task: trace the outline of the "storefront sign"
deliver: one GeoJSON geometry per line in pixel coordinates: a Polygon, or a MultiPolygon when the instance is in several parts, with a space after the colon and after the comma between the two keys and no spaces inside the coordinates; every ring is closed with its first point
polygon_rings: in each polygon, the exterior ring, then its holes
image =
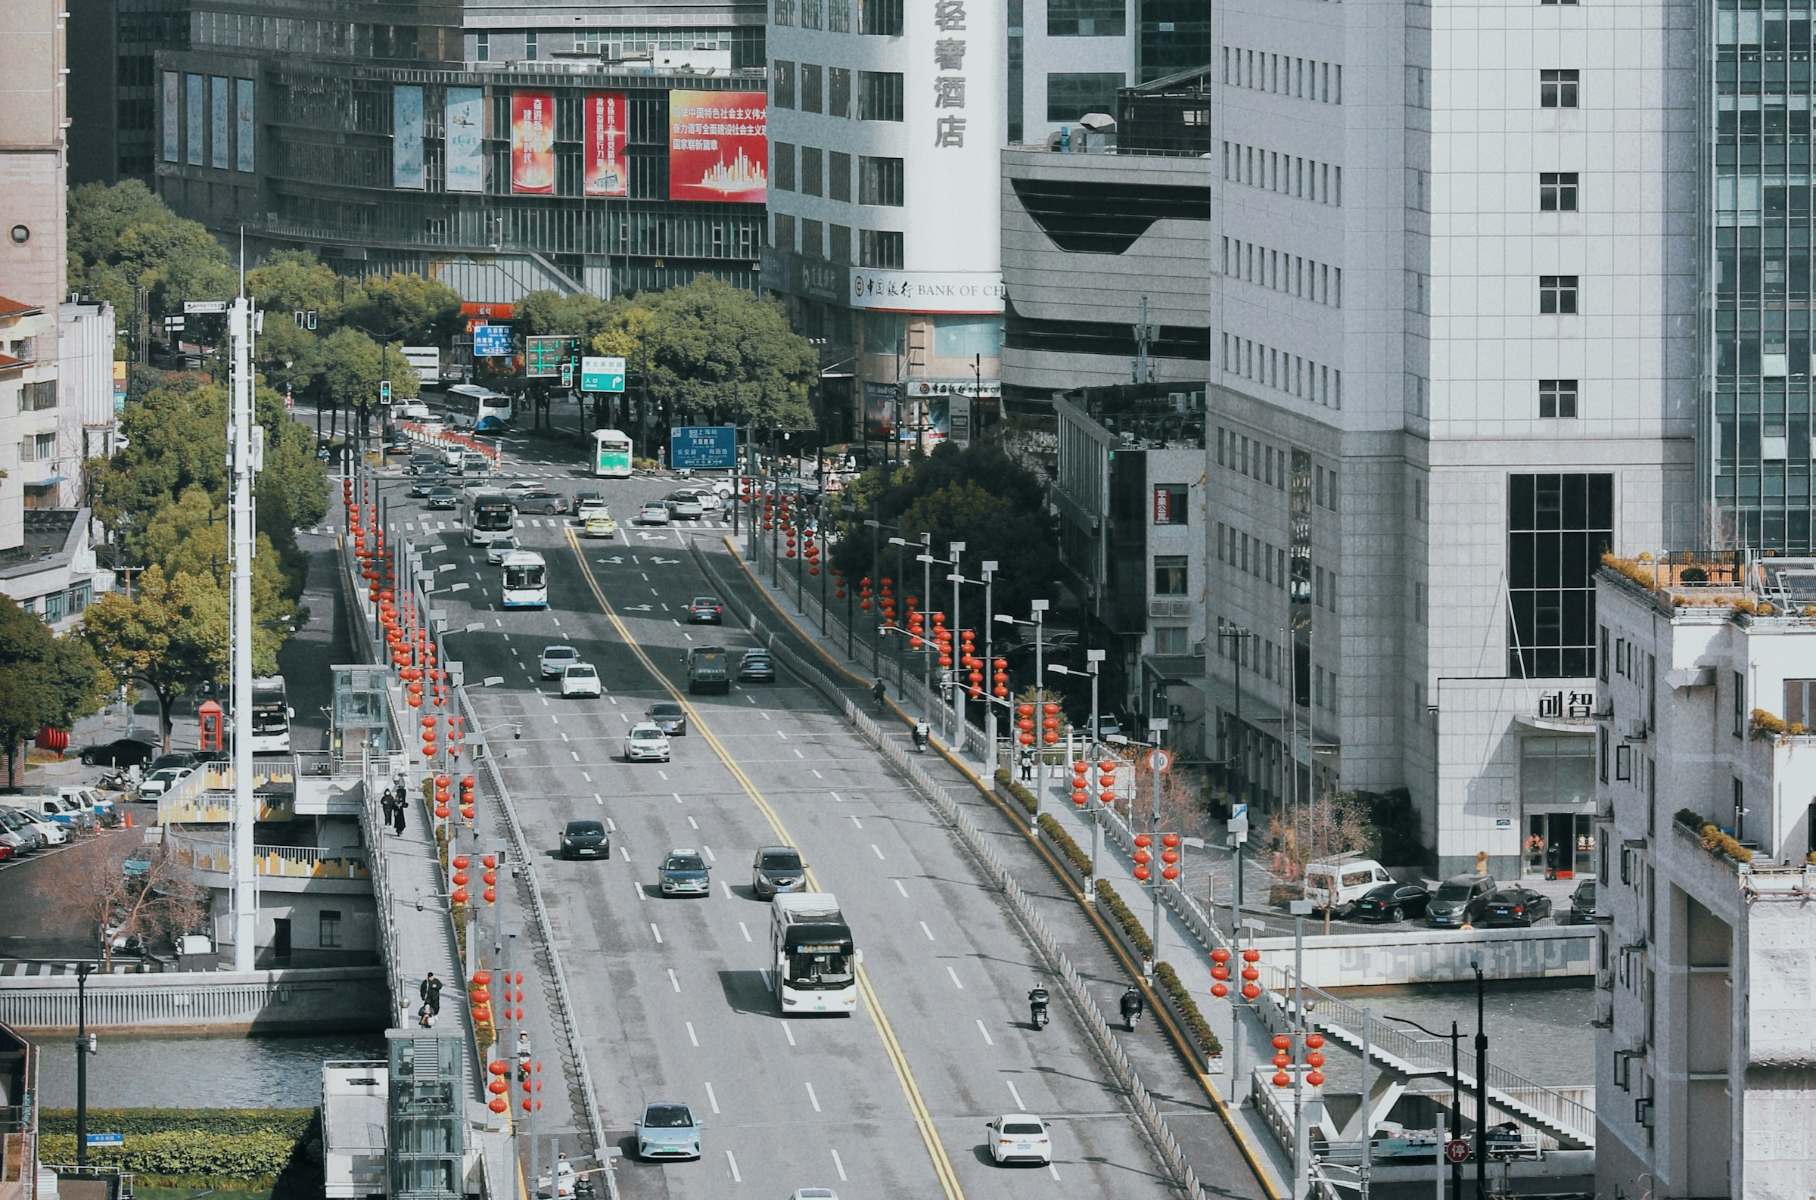
{"type": "Polygon", "coordinates": [[[933,43],[933,57],[937,73],[933,79],[934,147],[941,149],[964,148],[967,129],[966,107],[967,85],[964,62],[967,51],[967,38],[958,35],[967,30],[967,0],[932,0],[927,8],[936,31],[933,43]]]}
{"type": "Polygon", "coordinates": [[[767,173],[766,92],[678,91],[670,91],[669,162],[670,168],[669,199],[763,204],[767,198],[767,173]]]}
{"type": "Polygon", "coordinates": [[[585,98],[585,192],[587,196],[622,197],[627,195],[627,180],[625,150],[627,144],[626,97],[623,92],[588,92],[585,98]]]}
{"type": "Polygon", "coordinates": [[[1590,692],[1564,691],[1560,690],[1540,694],[1537,715],[1540,719],[1589,719],[1593,713],[1594,695],[1590,692]]]}
{"type": "Polygon", "coordinates": [[[898,400],[895,386],[890,384],[865,383],[863,393],[865,437],[869,438],[886,439],[893,433],[898,400]]]}
{"type": "Polygon", "coordinates": [[[551,93],[538,91],[513,91],[512,98],[511,154],[512,158],[511,191],[516,194],[553,194],[555,169],[553,152],[554,120],[553,98],[551,93]]]}
{"type": "Polygon", "coordinates": [[[477,302],[464,302],[461,306],[461,317],[466,318],[480,318],[499,321],[510,321],[514,315],[514,307],[511,303],[477,302]]]}
{"type": "Polygon", "coordinates": [[[999,272],[885,271],[872,268],[850,268],[849,302],[853,308],[892,311],[977,314],[994,314],[1003,312],[1006,292],[999,272]]]}
{"type": "Polygon", "coordinates": [[[1171,489],[1165,486],[1153,487],[1153,524],[1158,525],[1166,525],[1171,523],[1170,516],[1171,489]]]}

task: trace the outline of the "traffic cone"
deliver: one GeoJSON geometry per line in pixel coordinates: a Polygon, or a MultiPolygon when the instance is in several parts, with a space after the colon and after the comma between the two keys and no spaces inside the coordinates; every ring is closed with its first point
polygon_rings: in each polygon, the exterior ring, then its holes
{"type": "Polygon", "coordinates": [[[129,811],[124,814],[124,822],[125,828],[129,829],[134,828],[132,815],[129,811]]]}

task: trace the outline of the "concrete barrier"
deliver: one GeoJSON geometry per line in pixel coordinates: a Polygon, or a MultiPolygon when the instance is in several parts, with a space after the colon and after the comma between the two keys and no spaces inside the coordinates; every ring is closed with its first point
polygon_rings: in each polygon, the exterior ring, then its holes
{"type": "MultiPolygon", "coordinates": [[[[1473,982],[1472,961],[1481,961],[1485,975],[1493,980],[1593,978],[1595,967],[1595,928],[1591,926],[1543,926],[1526,929],[1428,929],[1405,932],[1307,936],[1304,940],[1303,968],[1306,985],[1324,988],[1399,985],[1409,983],[1473,982]]],[[[1264,937],[1254,943],[1273,964],[1290,964],[1295,943],[1292,937],[1264,937]]]]}
{"type": "MultiPolygon", "coordinates": [[[[151,974],[91,974],[86,985],[86,1015],[88,1028],[114,1031],[153,1030],[281,1032],[384,1028],[391,1006],[383,967],[307,968],[253,972],[166,972],[151,974]]],[[[74,1030],[77,1023],[77,981],[73,975],[0,977],[0,1024],[31,1031],[74,1030]]]]}

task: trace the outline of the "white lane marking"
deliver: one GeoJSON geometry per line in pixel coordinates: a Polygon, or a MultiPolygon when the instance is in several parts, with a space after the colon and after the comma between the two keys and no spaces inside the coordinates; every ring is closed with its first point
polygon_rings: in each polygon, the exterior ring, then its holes
{"type": "Polygon", "coordinates": [[[988,1045],[994,1045],[993,1040],[981,1019],[977,1019],[976,1023],[980,1032],[988,1045]]]}
{"type": "Polygon", "coordinates": [[[849,818],[853,823],[855,828],[861,830],[863,827],[859,818],[855,815],[850,815],[849,818]]]}
{"type": "Polygon", "coordinates": [[[735,895],[732,891],[728,882],[722,878],[720,882],[727,899],[734,899],[735,895]]]}
{"type": "Polygon", "coordinates": [[[785,731],[777,730],[777,736],[784,741],[788,740],[787,735],[785,731]]]}
{"type": "Polygon", "coordinates": [[[541,701],[545,707],[549,705],[549,699],[547,695],[542,693],[539,690],[539,694],[541,701]]]}
{"type": "Polygon", "coordinates": [[[804,758],[805,756],[803,751],[798,748],[794,748],[794,751],[798,758],[804,758]]]}
{"type": "Polygon", "coordinates": [[[699,827],[696,820],[689,815],[687,818],[691,828],[697,831],[699,827]]]}
{"type": "MultiPolygon", "coordinates": [[[[650,922],[650,927],[655,940],[658,944],[662,944],[663,940],[658,927],[654,922],[650,922]]],[[[956,976],[954,978],[956,982],[956,976]]]]}
{"type": "Polygon", "coordinates": [[[766,991],[771,990],[772,985],[770,973],[767,969],[763,969],[759,971],[764,983],[766,991]]]}
{"type": "MultiPolygon", "coordinates": [[[[609,832],[616,832],[616,827],[615,822],[612,818],[607,817],[605,823],[609,832]]],[[[596,801],[602,804],[603,802],[599,794],[596,793],[594,797],[596,801]]]]}
{"type": "Polygon", "coordinates": [[[820,772],[816,769],[810,769],[813,775],[817,778],[823,778],[820,772]]]}
{"type": "Polygon", "coordinates": [[[804,1081],[806,1090],[812,1107],[815,1112],[819,1112],[823,1111],[817,1097],[811,1082],[804,1081]]]}
{"type": "Polygon", "coordinates": [[[690,1022],[684,1022],[692,1045],[697,1048],[699,1044],[693,1024],[690,1022]]]}
{"type": "Polygon", "coordinates": [[[796,1046],[797,1044],[789,1023],[784,1022],[782,1025],[784,1032],[790,1046],[796,1046]]]}
{"type": "Polygon", "coordinates": [[[652,586],[650,590],[651,590],[652,595],[656,595],[659,596],[659,590],[652,586]]]}
{"type": "Polygon", "coordinates": [[[1055,1181],[1059,1181],[1060,1177],[1055,1165],[1050,1162],[1047,1165],[1050,1174],[1055,1181]]]}
{"type": "Polygon", "coordinates": [[[745,922],[739,921],[738,925],[746,943],[753,941],[745,922]]]}
{"type": "Polygon", "coordinates": [[[649,577],[647,573],[641,573],[644,582],[649,582],[649,577]]]}
{"type": "Polygon", "coordinates": [[[1012,1080],[1004,1080],[1011,1094],[1015,1105],[1016,1112],[1024,1112],[1028,1111],[1026,1106],[1012,1080]]]}
{"type": "Polygon", "coordinates": [[[750,704],[754,705],[756,704],[756,700],[754,695],[747,695],[747,700],[750,704]]]}
{"type": "MultiPolygon", "coordinates": [[[[590,777],[590,773],[583,771],[582,774],[584,781],[589,784],[593,782],[590,777]]],[[[599,796],[595,795],[595,799],[597,800],[599,796]]]]}
{"type": "Polygon", "coordinates": [[[903,898],[908,898],[908,894],[903,884],[900,879],[892,880],[903,898]]]}
{"type": "Polygon", "coordinates": [[[769,713],[766,711],[760,714],[764,720],[771,720],[769,713]]]}
{"type": "Polygon", "coordinates": [[[716,856],[710,847],[702,843],[702,849],[709,861],[716,862],[716,856]]]}
{"type": "Polygon", "coordinates": [[[573,761],[577,762],[581,761],[577,751],[572,751],[571,749],[570,753],[573,761]]]}
{"type": "MultiPolygon", "coordinates": [[[[510,643],[510,635],[506,633],[502,635],[503,640],[508,644],[510,643]]],[[[496,617],[495,619],[495,623],[501,624],[496,617]]]]}
{"type": "Polygon", "coordinates": [[[949,965],[946,968],[952,981],[959,990],[963,990],[964,986],[957,976],[953,967],[949,965]]]}
{"type": "Polygon", "coordinates": [[[559,726],[559,716],[551,716],[550,719],[551,724],[559,726]]]}
{"type": "Polygon", "coordinates": [[[841,1182],[848,1182],[848,1178],[837,1150],[833,1149],[831,1153],[834,1165],[841,1182]]]}
{"type": "MultiPolygon", "coordinates": [[[[741,1178],[735,1157],[731,1151],[727,1149],[726,1154],[733,1182],[741,1182],[741,1178]]],[[[715,1112],[719,1111],[715,1108],[715,1112]]]]}
{"type": "MultiPolygon", "coordinates": [[[[671,618],[672,623],[677,627],[680,627],[680,621],[676,618],[671,618]]],[[[664,603],[663,607],[666,612],[667,606],[664,603]]]]}
{"type": "MultiPolygon", "coordinates": [[[[502,619],[495,616],[495,626],[502,627],[502,619]]],[[[506,636],[508,640],[508,635],[506,635],[506,636]]]]}
{"type": "Polygon", "coordinates": [[[556,627],[560,627],[560,622],[558,617],[551,617],[551,621],[556,627]]]}
{"type": "Polygon", "coordinates": [[[681,795],[677,792],[670,793],[674,798],[677,804],[683,803],[681,795]]]}
{"type": "Polygon", "coordinates": [[[664,781],[668,781],[668,776],[665,770],[659,768],[658,773],[664,781]]]}
{"type": "Polygon", "coordinates": [[[561,739],[565,742],[572,741],[566,731],[561,731],[561,739]]]}
{"type": "Polygon", "coordinates": [[[843,802],[842,799],[837,792],[830,792],[832,799],[836,802],[843,802]]]}
{"type": "Polygon", "coordinates": [[[673,990],[678,994],[681,990],[678,980],[673,969],[669,968],[667,973],[670,979],[673,990]]]}
{"type": "Polygon", "coordinates": [[[877,845],[873,843],[871,847],[879,860],[883,860],[885,857],[883,853],[877,845]]]}
{"type": "Polygon", "coordinates": [[[720,1110],[711,1082],[704,1083],[704,1089],[708,1097],[713,1114],[719,1114],[720,1110]]]}
{"type": "Polygon", "coordinates": [[[924,920],[918,922],[928,941],[936,941],[935,936],[924,920]]]}

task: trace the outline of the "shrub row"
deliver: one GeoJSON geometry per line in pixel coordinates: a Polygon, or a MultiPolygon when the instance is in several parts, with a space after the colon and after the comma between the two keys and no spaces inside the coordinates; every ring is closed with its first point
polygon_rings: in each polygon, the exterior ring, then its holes
{"type": "Polygon", "coordinates": [[[1005,770],[997,770],[994,777],[998,786],[1008,792],[1013,799],[1023,807],[1030,816],[1034,815],[1038,808],[1037,798],[1025,787],[1013,780],[1009,772],[1005,770]]]}
{"type": "Polygon", "coordinates": [[[1065,856],[1082,876],[1089,878],[1092,872],[1092,860],[1050,813],[1039,816],[1039,827],[1058,845],[1065,856]]]}
{"type": "Polygon", "coordinates": [[[1215,1057],[1223,1052],[1223,1047],[1174,969],[1164,961],[1155,965],[1155,977],[1181,1015],[1190,1033],[1207,1056],[1215,1057]]]}
{"type": "MultiPolygon", "coordinates": [[[[89,1154],[89,1162],[115,1166],[139,1177],[226,1179],[267,1185],[286,1169],[298,1148],[299,1136],[267,1130],[229,1134],[206,1130],[188,1128],[130,1135],[123,1147],[92,1147],[89,1154]]],[[[74,1133],[45,1135],[40,1139],[40,1158],[48,1162],[74,1162],[76,1149],[74,1133]]]]}
{"type": "Polygon", "coordinates": [[[1675,816],[1675,821],[1697,835],[1706,851],[1723,855],[1738,863],[1750,863],[1754,852],[1743,846],[1735,839],[1721,830],[1692,809],[1679,809],[1675,816]]]}
{"type": "MultiPolygon", "coordinates": [[[[315,1111],[309,1108],[236,1109],[127,1108],[89,1108],[88,1130],[120,1133],[129,1138],[169,1132],[198,1131],[220,1136],[262,1133],[275,1133],[296,1139],[306,1136],[315,1111]]],[[[74,1108],[47,1108],[40,1111],[39,1128],[44,1135],[75,1134],[75,1112],[74,1108]]]]}
{"type": "Polygon", "coordinates": [[[1153,941],[1131,909],[1124,903],[1109,881],[1100,879],[1097,883],[1097,895],[1109,910],[1138,952],[1145,957],[1153,953],[1153,941]]]}

